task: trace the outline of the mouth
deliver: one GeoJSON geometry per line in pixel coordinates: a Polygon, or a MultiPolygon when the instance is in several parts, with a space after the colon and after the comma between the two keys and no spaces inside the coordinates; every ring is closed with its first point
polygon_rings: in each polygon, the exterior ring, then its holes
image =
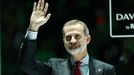
{"type": "Polygon", "coordinates": [[[76,49],[80,47],[79,45],[69,45],[68,48],[71,49],[76,49]]]}
{"type": "Polygon", "coordinates": [[[72,46],[68,48],[72,49],[77,49],[77,47],[75,46],[72,46]]]}

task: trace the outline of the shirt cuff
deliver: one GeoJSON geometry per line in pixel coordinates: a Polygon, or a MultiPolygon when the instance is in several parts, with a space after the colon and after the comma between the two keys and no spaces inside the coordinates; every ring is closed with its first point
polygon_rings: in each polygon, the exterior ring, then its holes
{"type": "Polygon", "coordinates": [[[30,39],[31,40],[36,40],[37,38],[37,36],[38,32],[31,31],[27,31],[25,37],[26,38],[30,39]]]}

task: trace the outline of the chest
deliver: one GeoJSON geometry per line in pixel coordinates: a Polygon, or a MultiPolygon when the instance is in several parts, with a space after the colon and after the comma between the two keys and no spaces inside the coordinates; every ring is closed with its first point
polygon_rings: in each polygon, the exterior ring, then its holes
{"type": "MultiPolygon", "coordinates": [[[[52,68],[52,75],[73,75],[73,70],[70,66],[66,65],[59,65],[57,66],[52,68]]],[[[82,73],[85,75],[103,75],[103,72],[102,68],[94,68],[90,67],[86,73],[82,73]]]]}

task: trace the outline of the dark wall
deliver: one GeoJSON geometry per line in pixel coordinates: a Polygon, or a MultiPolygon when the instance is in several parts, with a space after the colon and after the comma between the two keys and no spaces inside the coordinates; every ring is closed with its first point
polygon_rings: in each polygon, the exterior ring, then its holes
{"type": "MultiPolygon", "coordinates": [[[[88,46],[89,51],[90,55],[98,59],[111,64],[115,65],[117,73],[119,73],[116,75],[130,75],[134,74],[133,70],[134,68],[131,66],[134,66],[132,61],[134,56],[134,38],[111,38],[109,34],[109,16],[108,11],[109,9],[108,4],[108,0],[47,0],[49,4],[49,8],[48,12],[52,14],[50,19],[47,24],[41,27],[39,31],[38,38],[38,49],[37,53],[36,58],[42,61],[46,61],[47,60],[51,57],[57,57],[66,58],[67,54],[64,48],[62,40],[62,36],[61,31],[62,33],[62,27],[65,22],[71,19],[79,19],[85,22],[89,28],[90,29],[90,33],[92,37],[91,43],[88,46]]],[[[2,75],[21,75],[24,73],[20,70],[18,62],[18,57],[19,47],[23,37],[29,24],[29,21],[32,10],[33,2],[39,0],[3,0],[1,4],[2,5],[1,12],[1,41],[1,65],[2,75]]],[[[133,2],[133,0],[127,0],[128,1],[127,5],[133,2]]],[[[117,0],[121,2],[126,1],[124,0],[117,0]]]]}

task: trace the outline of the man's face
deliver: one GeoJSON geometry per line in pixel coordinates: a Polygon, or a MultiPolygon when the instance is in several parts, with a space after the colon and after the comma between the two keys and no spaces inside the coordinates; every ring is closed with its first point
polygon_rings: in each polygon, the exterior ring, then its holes
{"type": "Polygon", "coordinates": [[[65,34],[63,38],[64,44],[64,45],[66,49],[69,54],[74,55],[78,54],[83,51],[87,49],[87,46],[89,37],[84,34],[84,29],[81,25],[77,24],[75,25],[70,26],[66,26],[63,28],[64,34],[65,34]]]}

